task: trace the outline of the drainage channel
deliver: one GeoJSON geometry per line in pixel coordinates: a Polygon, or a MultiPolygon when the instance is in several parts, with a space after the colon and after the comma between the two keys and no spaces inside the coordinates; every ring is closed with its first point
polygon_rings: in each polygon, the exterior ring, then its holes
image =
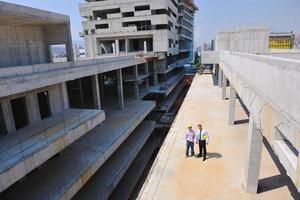
{"type": "Polygon", "coordinates": [[[181,88],[178,96],[173,100],[171,105],[166,112],[164,112],[158,108],[152,111],[147,118],[150,120],[154,120],[157,122],[157,126],[129,168],[117,186],[112,193],[109,199],[111,200],[130,199],[136,199],[147,177],[167,134],[175,118],[177,113],[180,108],[185,97],[188,91],[190,86],[190,82],[184,80],[186,84],[181,88]]]}

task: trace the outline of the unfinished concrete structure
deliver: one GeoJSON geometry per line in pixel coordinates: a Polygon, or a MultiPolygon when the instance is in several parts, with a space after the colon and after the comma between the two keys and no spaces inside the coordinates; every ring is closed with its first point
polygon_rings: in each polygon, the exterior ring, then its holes
{"type": "MultiPolygon", "coordinates": [[[[146,117],[156,106],[155,98],[148,97],[146,101],[142,98],[154,94],[161,96],[160,101],[165,104],[165,113],[170,109],[181,89],[186,83],[182,81],[184,74],[180,67],[190,60],[189,56],[180,59],[174,58],[167,64],[167,56],[178,54],[178,44],[165,48],[164,43],[168,44],[167,37],[160,38],[157,44],[161,44],[162,52],[151,49],[151,39],[147,34],[145,45],[146,52],[140,53],[115,54],[111,56],[103,57],[92,56],[94,58],[73,60],[69,17],[59,14],[12,4],[0,2],[0,16],[6,19],[5,23],[0,21],[0,43],[5,45],[0,47],[0,52],[4,54],[0,59],[0,190],[0,199],[21,199],[25,196],[29,199],[70,199],[75,196],[80,199],[87,196],[97,199],[108,198],[137,155],[145,144],[156,126],[156,122],[146,117]],[[65,45],[68,62],[53,63],[51,45],[65,45]],[[94,181],[106,183],[111,187],[103,187],[96,192],[92,189],[99,186],[94,181]]],[[[129,33],[125,33],[132,44],[132,48],[140,47],[139,36],[129,33]]],[[[178,41],[178,32],[163,28],[162,32],[178,41]]],[[[87,42],[87,51],[91,56],[90,44],[94,47],[101,41],[101,37],[95,41],[87,42]]],[[[166,18],[170,17],[174,24],[178,22],[176,17],[167,13],[162,8],[162,15],[166,18]]],[[[177,12],[174,1],[169,6],[177,12]]],[[[93,13],[102,17],[102,11],[93,13]]],[[[79,6],[81,10],[90,3],[79,6]]],[[[138,6],[138,12],[143,13],[140,9],[145,9],[138,6]]],[[[152,153],[157,146],[153,146],[152,153]]],[[[83,23],[84,30],[87,25],[83,23]]],[[[156,4],[160,6],[160,0],[156,4]]]]}
{"type": "Polygon", "coordinates": [[[300,177],[300,159],[298,155],[299,150],[300,132],[299,103],[300,99],[299,84],[299,68],[300,70],[299,52],[289,52],[273,53],[268,49],[269,33],[268,29],[262,28],[248,28],[244,29],[237,29],[230,31],[218,33],[216,43],[217,51],[213,52],[206,52],[202,55],[204,64],[215,64],[218,77],[218,83],[222,90],[222,99],[226,100],[226,88],[230,82],[229,113],[229,124],[235,125],[235,107],[237,95],[245,105],[250,114],[250,118],[245,169],[245,174],[244,187],[246,192],[255,193],[257,192],[263,142],[263,137],[270,143],[283,166],[299,191],[300,191],[299,181],[300,177]]]}

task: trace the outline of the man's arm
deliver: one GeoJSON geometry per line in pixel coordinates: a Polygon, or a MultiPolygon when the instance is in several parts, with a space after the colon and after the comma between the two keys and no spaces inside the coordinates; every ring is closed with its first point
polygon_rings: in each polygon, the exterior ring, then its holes
{"type": "Polygon", "coordinates": [[[209,142],[209,133],[206,131],[207,138],[206,141],[207,145],[209,142]]]}

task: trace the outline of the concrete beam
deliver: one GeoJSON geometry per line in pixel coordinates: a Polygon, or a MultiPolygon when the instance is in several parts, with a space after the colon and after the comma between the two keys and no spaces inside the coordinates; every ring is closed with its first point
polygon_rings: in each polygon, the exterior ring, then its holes
{"type": "Polygon", "coordinates": [[[224,73],[223,72],[222,83],[222,100],[226,100],[226,95],[227,83],[227,79],[224,73]]]}
{"type": "Polygon", "coordinates": [[[263,138],[262,134],[257,126],[254,121],[252,116],[250,116],[250,120],[248,134],[246,157],[245,173],[244,188],[247,193],[257,193],[260,168],[262,152],[263,142],[263,138]]]}
{"type": "Polygon", "coordinates": [[[98,75],[96,74],[97,75],[93,75],[92,78],[92,83],[93,97],[96,110],[97,109],[101,109],[101,105],[100,94],[99,84],[98,75]]]}
{"type": "Polygon", "coordinates": [[[122,111],[124,108],[124,101],[123,86],[122,73],[122,69],[118,69],[117,71],[116,69],[117,77],[117,83],[118,95],[119,107],[122,111]]]}
{"type": "Polygon", "coordinates": [[[230,90],[229,105],[229,113],[228,122],[230,125],[234,125],[235,121],[235,115],[236,101],[237,95],[235,90],[232,85],[231,87],[230,85],[230,90]]]}

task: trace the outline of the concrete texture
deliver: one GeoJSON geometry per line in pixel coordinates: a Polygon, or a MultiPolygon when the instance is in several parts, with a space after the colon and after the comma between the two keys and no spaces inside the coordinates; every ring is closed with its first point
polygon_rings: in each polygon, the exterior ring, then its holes
{"type": "Polygon", "coordinates": [[[69,17],[64,15],[18,5],[2,2],[0,2],[0,16],[1,20],[0,27],[0,67],[17,66],[24,65],[48,63],[52,62],[50,50],[50,45],[65,44],[66,48],[67,57],[70,62],[73,58],[72,45],[72,40],[71,38],[69,17]]]}
{"type": "Polygon", "coordinates": [[[0,68],[0,97],[4,97],[7,96],[48,86],[84,77],[102,73],[132,66],[139,64],[145,63],[145,60],[137,60],[134,56],[130,55],[131,56],[122,56],[118,58],[93,59],[76,61],[64,63],[48,64],[37,65],[23,66],[14,67],[0,68]]]}
{"type": "MultiPolygon", "coordinates": [[[[197,75],[185,99],[162,147],[138,198],[143,200],[154,199],[158,200],[173,199],[187,199],[191,200],[195,199],[212,200],[235,200],[247,199],[254,200],[258,199],[263,200],[268,199],[298,199],[300,196],[294,191],[296,190],[291,181],[281,169],[275,165],[273,159],[277,156],[271,157],[268,153],[269,148],[263,148],[260,175],[260,185],[261,191],[257,194],[246,194],[243,188],[245,163],[245,159],[248,124],[242,123],[247,117],[240,104],[236,105],[236,120],[240,122],[235,126],[228,125],[228,101],[221,101],[221,89],[213,86],[212,76],[208,75],[201,76],[197,75]],[[191,124],[195,127],[198,123],[202,123],[203,127],[210,132],[210,143],[208,146],[208,158],[204,163],[201,159],[193,157],[185,158],[185,142],[182,138],[186,130],[186,125],[191,124]]],[[[196,153],[198,153],[198,146],[195,147],[196,153]]]]}
{"type": "Polygon", "coordinates": [[[47,162],[47,163],[34,173],[28,175],[22,183],[16,184],[9,188],[0,195],[0,199],[22,199],[26,196],[27,199],[36,199],[40,200],[45,199],[71,199],[102,165],[115,151],[125,140],[130,134],[143,120],[155,106],[155,102],[149,101],[127,101],[125,109],[122,111],[116,110],[109,107],[105,108],[107,114],[106,119],[103,124],[95,128],[79,139],[69,147],[60,152],[59,156],[55,157],[47,162]]]}
{"type": "Polygon", "coordinates": [[[57,115],[55,115],[36,124],[22,129],[14,133],[7,136],[2,136],[0,142],[0,192],[4,191],[8,187],[48,160],[50,158],[61,151],[82,136],[102,122],[105,118],[104,112],[100,110],[90,110],[68,109],[57,115]]]}
{"type": "Polygon", "coordinates": [[[122,144],[115,152],[95,174],[85,185],[74,197],[73,200],[77,200],[84,199],[82,200],[90,199],[88,200],[96,199],[103,200],[108,198],[123,176],[145,143],[153,131],[155,127],[155,121],[145,121],[140,124],[122,144]]]}

